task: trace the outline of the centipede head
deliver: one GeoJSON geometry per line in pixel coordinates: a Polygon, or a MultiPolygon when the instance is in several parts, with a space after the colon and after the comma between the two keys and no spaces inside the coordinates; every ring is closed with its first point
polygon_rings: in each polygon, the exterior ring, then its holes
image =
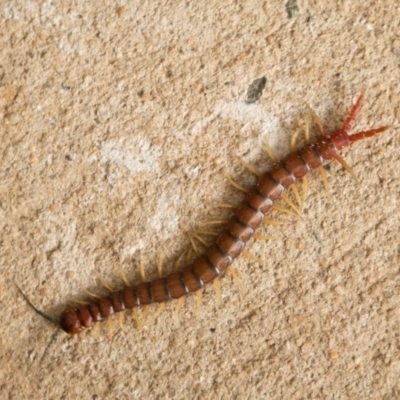
{"type": "Polygon", "coordinates": [[[350,137],[347,132],[342,129],[338,129],[332,133],[330,137],[332,142],[337,150],[341,150],[345,147],[349,146],[350,142],[350,137]]]}

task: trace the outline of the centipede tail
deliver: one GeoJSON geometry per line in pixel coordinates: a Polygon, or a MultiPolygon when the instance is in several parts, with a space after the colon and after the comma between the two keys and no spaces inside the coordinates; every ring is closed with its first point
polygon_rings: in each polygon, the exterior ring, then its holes
{"type": "Polygon", "coordinates": [[[122,290],[115,292],[88,305],[84,305],[78,308],[67,308],[60,317],[60,327],[69,334],[76,334],[91,326],[96,322],[103,320],[116,313],[152,303],[160,303],[179,298],[199,290],[222,274],[242,252],[251,237],[275,202],[285,190],[312,170],[321,166],[324,162],[338,157],[338,151],[358,140],[373,136],[389,128],[386,126],[349,135],[347,131],[354,120],[361,103],[361,95],[356,104],[352,108],[342,127],[328,136],[322,136],[312,144],[308,144],[297,151],[290,153],[279,162],[275,163],[270,170],[262,175],[255,186],[248,193],[214,243],[190,264],[179,271],[158,279],[135,286],[126,287],[122,290]]]}

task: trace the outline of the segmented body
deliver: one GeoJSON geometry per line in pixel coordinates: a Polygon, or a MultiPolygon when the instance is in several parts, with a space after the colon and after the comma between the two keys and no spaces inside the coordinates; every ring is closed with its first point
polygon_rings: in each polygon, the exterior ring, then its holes
{"type": "Polygon", "coordinates": [[[248,193],[214,243],[200,256],[195,259],[192,263],[181,270],[160,278],[134,286],[126,287],[94,302],[77,308],[67,308],[60,317],[60,327],[69,334],[76,334],[115,313],[154,303],[159,303],[179,298],[202,289],[207,284],[218,278],[241,253],[247,243],[262,222],[265,215],[285,190],[310,171],[320,166],[326,161],[338,157],[338,151],[347,146],[353,141],[372,136],[387,129],[383,127],[358,133],[350,136],[347,131],[359,108],[361,101],[362,95],[352,109],[342,128],[327,136],[320,137],[315,143],[306,145],[299,150],[288,154],[284,159],[274,164],[270,170],[261,176],[257,183],[248,193]]]}

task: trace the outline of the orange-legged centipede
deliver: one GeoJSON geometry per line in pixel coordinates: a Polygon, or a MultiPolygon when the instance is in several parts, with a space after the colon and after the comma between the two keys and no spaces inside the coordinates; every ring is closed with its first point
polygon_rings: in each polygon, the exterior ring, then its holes
{"type": "Polygon", "coordinates": [[[66,332],[70,334],[76,334],[87,328],[91,327],[95,322],[103,320],[115,313],[153,303],[160,303],[179,298],[199,290],[222,274],[242,252],[246,244],[262,222],[265,215],[284,191],[309,172],[321,166],[326,160],[337,159],[346,169],[350,169],[337,152],[356,141],[373,136],[390,128],[385,126],[356,133],[350,135],[348,132],[360,108],[363,97],[361,94],[357,101],[350,111],[341,128],[333,132],[330,136],[322,135],[312,144],[307,144],[300,149],[290,153],[280,161],[273,164],[270,170],[263,174],[255,185],[248,193],[214,243],[209,247],[189,265],[177,272],[173,272],[165,277],[142,283],[136,286],[128,286],[121,290],[77,308],[67,308],[56,322],[66,332]]]}

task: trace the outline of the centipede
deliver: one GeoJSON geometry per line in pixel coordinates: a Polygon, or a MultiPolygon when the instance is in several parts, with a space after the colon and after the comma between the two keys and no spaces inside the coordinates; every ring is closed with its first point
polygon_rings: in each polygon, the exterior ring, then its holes
{"type": "Polygon", "coordinates": [[[121,290],[112,292],[106,296],[95,299],[86,304],[75,307],[68,307],[63,311],[58,319],[52,318],[37,310],[40,314],[58,325],[60,329],[71,335],[75,335],[90,328],[96,323],[107,319],[115,314],[154,303],[163,303],[175,300],[201,290],[222,275],[243,252],[247,244],[273,207],[275,202],[282,197],[289,188],[312,171],[321,167],[331,160],[336,160],[349,172],[354,175],[345,161],[338,152],[355,142],[372,137],[389,129],[387,125],[350,134],[349,131],[354,122],[359,111],[364,97],[363,92],[350,110],[341,127],[330,134],[325,134],[323,127],[315,113],[313,115],[317,124],[319,135],[312,143],[306,143],[299,149],[289,152],[283,159],[274,162],[269,170],[261,174],[256,183],[243,197],[242,201],[233,212],[227,223],[209,246],[188,265],[179,270],[158,278],[132,286],[126,286],[121,290]]]}

